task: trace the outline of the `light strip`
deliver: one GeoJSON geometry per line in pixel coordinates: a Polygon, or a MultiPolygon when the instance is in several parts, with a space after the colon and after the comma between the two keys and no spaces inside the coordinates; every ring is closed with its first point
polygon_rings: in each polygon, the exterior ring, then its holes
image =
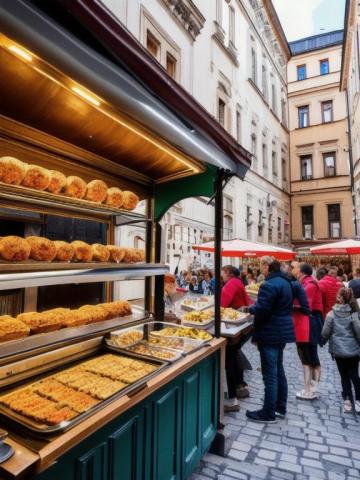
{"type": "Polygon", "coordinates": [[[89,94],[85,91],[75,86],[76,87],[71,87],[72,90],[80,96],[87,100],[96,106],[100,106],[100,102],[95,98],[89,94]]]}
{"type": "Polygon", "coordinates": [[[27,61],[31,62],[32,60],[32,56],[24,50],[21,48],[15,45],[12,45],[8,46],[8,48],[9,50],[22,58],[27,61]]]}

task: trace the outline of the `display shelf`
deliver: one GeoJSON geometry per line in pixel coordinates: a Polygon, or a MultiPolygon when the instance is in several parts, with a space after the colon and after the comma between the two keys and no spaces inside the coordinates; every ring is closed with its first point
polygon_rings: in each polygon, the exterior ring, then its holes
{"type": "Polygon", "coordinates": [[[66,270],[55,270],[52,263],[48,266],[52,269],[48,271],[34,271],[28,272],[6,273],[0,274],[0,290],[55,285],[60,285],[73,283],[78,284],[84,283],[105,282],[147,277],[159,275],[163,275],[169,271],[169,266],[161,264],[109,264],[105,267],[100,264],[83,264],[80,269],[78,264],[74,264],[76,269],[67,268],[70,264],[66,264],[66,270]]]}
{"type": "Polygon", "coordinates": [[[7,184],[0,182],[0,196],[3,206],[10,206],[19,208],[23,210],[25,206],[31,207],[34,209],[41,207],[47,211],[56,211],[60,210],[68,212],[72,212],[79,214],[100,216],[105,218],[115,216],[117,217],[117,223],[122,224],[133,222],[131,223],[148,220],[144,215],[136,212],[114,208],[101,204],[99,204],[85,200],[54,194],[25,187],[7,184]]]}

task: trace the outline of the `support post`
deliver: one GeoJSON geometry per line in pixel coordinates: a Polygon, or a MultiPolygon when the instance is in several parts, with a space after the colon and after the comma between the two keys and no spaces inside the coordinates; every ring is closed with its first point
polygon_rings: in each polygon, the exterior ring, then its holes
{"type": "Polygon", "coordinates": [[[220,305],[221,297],[221,246],[223,231],[223,183],[225,179],[225,174],[223,170],[218,170],[215,181],[215,248],[214,252],[215,280],[215,335],[218,339],[221,334],[221,303],[220,305]]]}
{"type": "MultiPolygon", "coordinates": [[[[158,321],[163,321],[165,312],[164,299],[164,275],[155,276],[155,303],[154,307],[155,319],[158,321]]],[[[161,259],[161,240],[162,228],[160,224],[156,221],[155,228],[155,262],[159,263],[161,259]]]]}

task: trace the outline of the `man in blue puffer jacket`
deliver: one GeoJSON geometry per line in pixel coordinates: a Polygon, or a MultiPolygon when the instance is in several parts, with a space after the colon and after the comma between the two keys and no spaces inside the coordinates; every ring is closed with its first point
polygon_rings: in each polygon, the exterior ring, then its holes
{"type": "Polygon", "coordinates": [[[248,308],[254,316],[254,326],[253,341],[257,344],[260,353],[262,373],[265,389],[265,395],[263,409],[256,411],[247,411],[246,415],[251,420],[263,423],[276,423],[276,415],[284,417],[286,412],[288,390],[287,381],[283,365],[283,351],[287,343],[295,343],[295,335],[292,315],[294,298],[298,298],[305,313],[309,311],[305,293],[302,287],[295,289],[287,275],[282,272],[280,263],[271,257],[262,257],[260,263],[262,272],[266,279],[259,289],[257,302],[248,308]]]}

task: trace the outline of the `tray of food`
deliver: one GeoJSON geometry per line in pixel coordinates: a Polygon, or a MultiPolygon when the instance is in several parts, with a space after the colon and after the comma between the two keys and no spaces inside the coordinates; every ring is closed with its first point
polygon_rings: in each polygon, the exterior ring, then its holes
{"type": "Polygon", "coordinates": [[[204,344],[209,341],[214,337],[205,330],[192,327],[178,326],[172,324],[168,324],[159,322],[154,322],[161,325],[160,328],[155,328],[149,332],[149,339],[152,338],[188,338],[200,341],[204,344]]]}
{"type": "Polygon", "coordinates": [[[169,364],[159,359],[144,359],[135,353],[123,352],[106,352],[86,360],[81,361],[72,366],[41,377],[34,381],[13,389],[0,395],[0,413],[6,417],[37,434],[48,435],[66,431],[117,398],[134,391],[145,386],[146,382],[169,364]]]}
{"type": "Polygon", "coordinates": [[[204,347],[204,341],[200,340],[196,340],[191,338],[185,337],[164,337],[156,335],[150,335],[148,341],[150,345],[157,345],[166,347],[179,351],[184,355],[186,355],[194,352],[200,348],[204,347]]]}
{"type": "Polygon", "coordinates": [[[251,315],[248,313],[241,312],[231,308],[221,308],[221,320],[226,323],[230,323],[236,325],[241,324],[246,322],[250,320],[251,315]]]}
{"type": "MultiPolygon", "coordinates": [[[[138,343],[124,348],[126,350],[135,353],[143,357],[154,359],[159,359],[167,362],[172,363],[182,358],[183,356],[181,351],[150,343],[144,340],[143,340],[138,343]]],[[[112,344],[112,340],[107,340],[107,345],[111,348],[117,349],[118,347],[112,344]]]]}
{"type": "Polygon", "coordinates": [[[110,333],[110,338],[106,340],[108,344],[115,347],[124,348],[131,346],[141,341],[144,337],[143,324],[139,325],[130,327],[114,331],[110,333]]]}
{"type": "Polygon", "coordinates": [[[214,297],[210,296],[200,296],[198,297],[189,297],[184,299],[181,303],[181,309],[188,311],[199,311],[204,310],[214,305],[214,297]]]}
{"type": "Polygon", "coordinates": [[[189,326],[206,329],[210,328],[214,323],[214,312],[212,308],[207,310],[194,311],[186,312],[182,317],[182,325],[189,326]]]}

